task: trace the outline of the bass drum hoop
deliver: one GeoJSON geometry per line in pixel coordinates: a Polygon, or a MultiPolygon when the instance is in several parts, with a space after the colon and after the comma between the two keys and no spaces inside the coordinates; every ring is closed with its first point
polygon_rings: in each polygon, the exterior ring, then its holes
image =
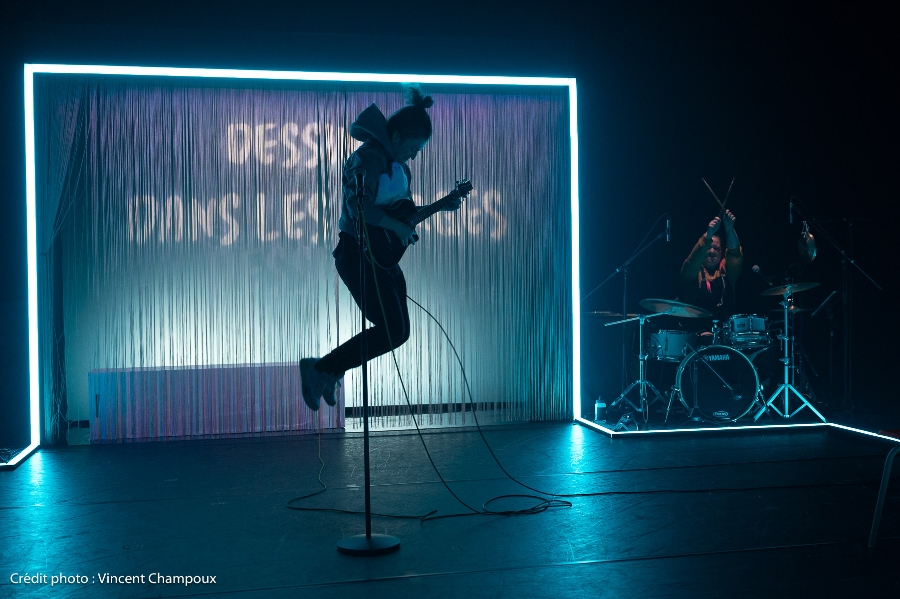
{"type": "Polygon", "coordinates": [[[746,409],[736,417],[730,418],[718,418],[709,415],[704,412],[702,406],[698,406],[702,415],[707,418],[716,422],[735,422],[750,413],[757,402],[760,391],[759,377],[756,369],[748,357],[739,350],[735,348],[725,345],[712,345],[705,346],[686,356],[679,366],[677,371],[675,387],[679,395],[686,404],[689,403],[682,391],[682,375],[685,369],[692,359],[706,352],[719,351],[732,352],[741,356],[750,368],[755,382],[754,389],[753,400],[749,402],[746,409]]]}

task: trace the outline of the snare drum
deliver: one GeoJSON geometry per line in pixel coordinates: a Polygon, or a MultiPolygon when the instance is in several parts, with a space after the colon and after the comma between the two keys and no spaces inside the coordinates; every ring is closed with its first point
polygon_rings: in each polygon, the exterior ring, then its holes
{"type": "Polygon", "coordinates": [[[763,347],[767,347],[771,344],[768,317],[750,314],[733,315],[724,323],[722,336],[723,344],[738,349],[749,349],[763,347]]]}
{"type": "Polygon", "coordinates": [[[662,361],[680,362],[687,355],[693,352],[700,344],[696,333],[674,330],[661,330],[650,335],[647,353],[649,358],[662,361]]]}
{"type": "Polygon", "coordinates": [[[720,422],[735,421],[750,412],[760,391],[760,387],[756,369],[745,355],[736,349],[727,346],[714,345],[704,347],[686,357],[679,366],[676,377],[676,388],[687,408],[693,405],[694,409],[707,419],[720,422]]]}

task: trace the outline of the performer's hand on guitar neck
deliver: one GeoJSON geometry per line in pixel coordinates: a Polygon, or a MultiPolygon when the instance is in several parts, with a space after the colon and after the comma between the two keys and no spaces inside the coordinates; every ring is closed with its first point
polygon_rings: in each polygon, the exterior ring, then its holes
{"type": "Polygon", "coordinates": [[[451,192],[452,196],[448,197],[448,198],[445,204],[441,209],[443,211],[453,211],[457,210],[461,207],[462,201],[461,195],[457,192],[451,192]]]}
{"type": "Polygon", "coordinates": [[[416,243],[417,237],[415,233],[415,228],[401,221],[386,215],[385,216],[379,225],[395,232],[400,239],[404,247],[416,243]]]}

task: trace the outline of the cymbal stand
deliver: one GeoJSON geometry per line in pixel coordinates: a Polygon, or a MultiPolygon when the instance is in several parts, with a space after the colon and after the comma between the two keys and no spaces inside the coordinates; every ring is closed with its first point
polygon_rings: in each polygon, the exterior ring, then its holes
{"type": "Polygon", "coordinates": [[[624,401],[635,410],[641,412],[645,429],[649,416],[649,404],[647,394],[647,387],[651,389],[655,396],[652,401],[663,400],[664,398],[652,383],[646,380],[646,362],[648,358],[643,341],[643,327],[645,322],[651,318],[671,314],[671,309],[669,311],[647,315],[642,315],[604,324],[608,326],[623,324],[637,320],[639,321],[639,379],[632,382],[610,405],[611,409],[624,401]],[[639,390],[638,406],[634,404],[628,397],[628,393],[636,386],[639,390]]]}
{"type": "Polygon", "coordinates": [[[771,407],[778,414],[784,418],[791,418],[806,406],[810,409],[824,422],[828,422],[792,384],[793,378],[792,360],[794,339],[788,321],[788,309],[791,293],[788,289],[783,295],[784,299],[781,303],[783,307],[783,331],[779,338],[783,351],[783,357],[779,360],[783,363],[784,381],[773,393],[766,403],[753,418],[755,422],[771,407]],[[790,393],[794,394],[803,403],[791,413],[789,405],[790,393]],[[783,410],[779,410],[775,403],[783,394],[783,410]]]}

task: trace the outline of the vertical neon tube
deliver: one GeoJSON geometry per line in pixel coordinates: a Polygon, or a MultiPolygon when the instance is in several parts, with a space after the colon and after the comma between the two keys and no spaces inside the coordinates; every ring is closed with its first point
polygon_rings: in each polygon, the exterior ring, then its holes
{"type": "Polygon", "coordinates": [[[35,447],[40,443],[39,414],[39,402],[40,392],[39,369],[38,304],[36,208],[36,182],[34,111],[34,72],[30,65],[25,65],[24,76],[26,174],[27,264],[28,308],[29,368],[29,387],[31,436],[30,445],[35,447]]]}
{"type": "Polygon", "coordinates": [[[581,397],[580,308],[579,209],[578,164],[577,97],[576,79],[569,79],[570,133],[571,181],[572,275],[572,302],[573,352],[572,383],[573,419],[581,419],[581,397]]]}

